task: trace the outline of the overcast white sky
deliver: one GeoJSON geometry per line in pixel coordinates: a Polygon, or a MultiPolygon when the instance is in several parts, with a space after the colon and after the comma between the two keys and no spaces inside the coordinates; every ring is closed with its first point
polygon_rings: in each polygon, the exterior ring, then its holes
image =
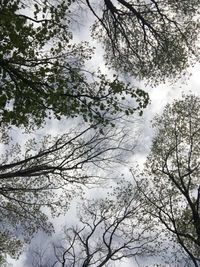
{"type": "MultiPolygon", "coordinates": [[[[143,116],[140,120],[140,137],[138,140],[138,144],[135,155],[133,156],[132,160],[135,164],[135,160],[136,161],[141,164],[144,162],[147,153],[148,153],[153,133],[151,126],[151,121],[156,113],[161,113],[164,106],[169,102],[181,97],[182,93],[194,93],[200,96],[200,64],[197,64],[192,68],[188,70],[192,75],[188,78],[180,80],[173,84],[168,83],[159,85],[159,86],[153,88],[149,86],[145,86],[144,82],[140,82],[140,87],[148,92],[150,96],[151,103],[145,111],[143,116]]],[[[107,71],[103,64],[102,58],[102,54],[103,50],[98,46],[96,53],[91,62],[91,68],[98,65],[102,71],[107,71]]],[[[83,18],[83,26],[80,25],[79,29],[76,31],[75,40],[87,40],[91,41],[88,36],[88,27],[84,27],[85,22],[83,18]]],[[[24,265],[26,258],[26,254],[23,254],[18,261],[9,261],[13,263],[13,267],[29,267],[24,265]]],[[[120,264],[116,263],[116,267],[137,267],[131,260],[125,260],[120,264]]],[[[52,123],[52,132],[60,131],[59,127],[63,129],[60,124],[52,123]]],[[[57,219],[57,225],[62,224],[67,218],[62,217],[59,219],[57,219]]],[[[86,20],[90,21],[90,17],[87,17],[87,13],[84,14],[86,20]]],[[[44,242],[43,238],[38,237],[38,242],[44,242]]],[[[122,170],[122,172],[127,172],[127,170],[122,170]]],[[[91,45],[94,45],[93,41],[91,45]]],[[[74,210],[73,213],[73,218],[74,216],[74,210]]],[[[131,81],[134,83],[136,81],[131,81]]],[[[72,123],[72,121],[69,122],[72,123]]]]}

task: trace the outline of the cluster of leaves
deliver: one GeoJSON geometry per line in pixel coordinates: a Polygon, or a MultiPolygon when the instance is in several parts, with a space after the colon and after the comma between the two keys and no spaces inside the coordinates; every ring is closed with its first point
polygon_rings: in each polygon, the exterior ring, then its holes
{"type": "Polygon", "coordinates": [[[14,1],[5,1],[0,6],[1,22],[0,26],[1,32],[0,67],[0,87],[1,85],[0,98],[1,122],[19,126],[22,125],[27,127],[32,123],[41,126],[45,119],[53,116],[59,119],[63,116],[70,117],[82,116],[86,121],[108,123],[108,118],[116,114],[121,112],[127,115],[132,113],[137,109],[141,110],[146,107],[148,100],[148,95],[144,91],[137,89],[131,87],[122,82],[116,77],[110,80],[104,75],[100,74],[96,76],[92,73],[90,74],[95,81],[89,82],[87,77],[82,70],[85,61],[91,57],[92,49],[88,47],[88,43],[73,44],[71,40],[73,36],[69,30],[69,20],[70,12],[69,8],[71,1],[67,2],[63,1],[56,3],[44,0],[37,2],[33,0],[28,7],[24,4],[19,0],[14,1]],[[124,104],[120,106],[120,102],[125,102],[127,96],[133,97],[138,101],[138,105],[130,106],[124,104]],[[33,16],[24,15],[27,8],[29,12],[33,8],[33,16]],[[124,96],[119,99],[120,94],[124,96]]]}
{"type": "Polygon", "coordinates": [[[197,43],[198,39],[199,29],[198,17],[200,4],[198,0],[186,1],[179,0],[177,1],[163,1],[155,0],[145,1],[130,0],[132,1],[120,0],[115,1],[109,0],[101,1],[101,6],[97,11],[95,6],[99,2],[94,2],[87,0],[87,4],[97,19],[93,27],[93,36],[103,43],[105,50],[105,57],[109,65],[120,71],[156,81],[163,81],[163,78],[173,78],[180,74],[191,62],[196,61],[199,52],[197,43]]]}
{"type": "MultiPolygon", "coordinates": [[[[141,194],[142,200],[146,199],[148,212],[152,218],[164,226],[168,233],[172,233],[172,240],[179,243],[191,259],[190,265],[195,266],[199,266],[200,258],[200,210],[199,206],[200,202],[200,195],[199,178],[200,170],[199,165],[200,143],[199,118],[200,118],[200,98],[193,95],[184,96],[184,99],[175,101],[172,105],[167,105],[162,116],[155,117],[154,125],[158,130],[153,142],[151,152],[147,159],[145,171],[143,175],[147,177],[140,181],[142,184],[138,183],[138,187],[141,194]]],[[[168,241],[171,235],[168,234],[168,241]]]]}

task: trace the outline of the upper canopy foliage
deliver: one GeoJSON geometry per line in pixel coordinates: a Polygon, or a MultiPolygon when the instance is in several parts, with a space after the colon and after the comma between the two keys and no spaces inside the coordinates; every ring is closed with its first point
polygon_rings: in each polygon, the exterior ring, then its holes
{"type": "Polygon", "coordinates": [[[87,43],[74,44],[71,40],[73,35],[69,30],[70,9],[71,1],[48,1],[44,0],[36,1],[34,0],[30,1],[11,0],[0,2],[0,37],[1,41],[0,50],[0,99],[1,121],[19,126],[22,125],[26,126],[35,123],[38,127],[43,123],[45,118],[53,115],[58,119],[63,115],[69,117],[74,117],[80,114],[87,121],[107,124],[109,119],[120,112],[128,114],[132,113],[137,109],[141,110],[148,104],[148,96],[144,91],[132,88],[121,81],[115,76],[111,81],[104,75],[85,72],[83,70],[85,61],[91,57],[92,49],[88,47],[87,43]],[[127,105],[126,100],[127,96],[135,98],[139,105],[127,105]]]}
{"type": "Polygon", "coordinates": [[[198,54],[197,39],[199,32],[199,21],[198,23],[200,2],[199,0],[193,0],[189,1],[181,0],[174,1],[168,0],[163,1],[157,0],[152,0],[148,1],[142,0],[119,0],[115,1],[109,0],[99,1],[100,8],[96,10],[97,2],[86,0],[87,4],[90,8],[97,19],[93,27],[93,36],[98,39],[103,43],[105,50],[105,57],[108,63],[117,70],[132,74],[144,78],[153,79],[153,81],[159,81],[165,78],[173,78],[185,69],[195,58],[198,54]]]}
{"type": "MultiPolygon", "coordinates": [[[[138,186],[142,200],[146,199],[147,205],[145,212],[149,213],[152,218],[158,223],[159,222],[164,226],[168,233],[171,232],[173,235],[173,240],[181,245],[191,260],[190,265],[198,267],[200,262],[200,189],[199,180],[200,168],[199,164],[200,148],[200,132],[199,128],[200,110],[200,98],[193,95],[188,95],[184,99],[175,101],[172,105],[167,105],[162,115],[155,118],[154,125],[157,129],[157,133],[153,141],[151,152],[146,163],[146,169],[143,175],[147,177],[142,180],[142,185],[138,186]]],[[[170,234],[166,237],[170,240],[170,234]]]]}

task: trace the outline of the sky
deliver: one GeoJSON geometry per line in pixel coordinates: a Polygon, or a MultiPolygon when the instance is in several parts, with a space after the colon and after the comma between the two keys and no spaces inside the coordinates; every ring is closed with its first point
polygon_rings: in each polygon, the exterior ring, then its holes
{"type": "MultiPolygon", "coordinates": [[[[132,161],[133,165],[137,163],[141,168],[150,149],[152,137],[154,132],[151,126],[151,121],[156,114],[161,114],[164,107],[167,103],[171,103],[175,99],[181,98],[182,94],[193,93],[200,96],[200,64],[197,63],[193,68],[188,69],[188,76],[182,78],[173,84],[169,82],[153,87],[146,85],[144,81],[136,81],[130,78],[130,79],[133,84],[138,84],[143,89],[149,93],[151,102],[144,112],[143,116],[139,118],[136,118],[138,131],[137,140],[137,145],[133,155],[131,157],[130,161],[132,161]]],[[[97,47],[94,55],[90,62],[91,69],[97,66],[96,62],[101,70],[109,74],[109,72],[103,63],[103,50],[100,45],[94,42],[89,36],[88,28],[85,21],[91,21],[91,17],[86,11],[83,15],[83,20],[78,28],[76,23],[71,27],[75,29],[74,41],[87,40],[91,45],[95,45],[97,47]]],[[[48,125],[48,131],[54,133],[64,131],[68,125],[63,125],[62,123],[54,122],[50,122],[48,125]]],[[[23,264],[27,261],[27,254],[24,252],[17,262],[9,259],[9,262],[13,264],[13,267],[30,267],[23,264]]],[[[137,264],[130,260],[123,260],[122,264],[117,262],[116,267],[137,267],[137,264]]],[[[75,207],[76,203],[72,203],[70,211],[67,217],[73,222],[76,218],[75,207]]],[[[66,217],[63,216],[55,220],[55,224],[57,229],[66,221],[66,217]]],[[[38,234],[34,241],[36,243],[43,243],[45,238],[42,234],[38,234]]],[[[90,191],[87,193],[90,197],[95,195],[96,191],[95,190],[90,193],[90,191]]],[[[123,173],[128,173],[128,169],[126,167],[120,170],[123,173]]],[[[45,129],[36,134],[42,134],[47,130],[45,129]]],[[[17,133],[17,137],[20,141],[21,134],[17,133]]],[[[67,123],[71,125],[71,121],[67,123]]],[[[136,127],[134,123],[132,127],[136,127]]]]}

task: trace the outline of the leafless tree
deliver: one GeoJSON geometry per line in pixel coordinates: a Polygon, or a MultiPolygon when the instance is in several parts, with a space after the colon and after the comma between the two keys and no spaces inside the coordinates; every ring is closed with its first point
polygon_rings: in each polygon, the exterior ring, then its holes
{"type": "MultiPolygon", "coordinates": [[[[155,249],[151,243],[158,237],[152,233],[150,224],[143,224],[143,220],[140,214],[141,203],[137,201],[136,197],[133,193],[133,189],[130,185],[123,188],[121,187],[117,189],[113,195],[103,199],[89,200],[82,203],[78,210],[78,217],[79,221],[77,226],[68,227],[66,226],[61,238],[53,244],[53,249],[55,257],[49,266],[60,266],[65,267],[80,266],[84,267],[91,266],[99,267],[104,266],[111,266],[116,262],[121,260],[124,258],[139,258],[143,256],[147,257],[155,253],[155,249]]],[[[32,254],[32,257],[37,256],[32,254]]]]}

